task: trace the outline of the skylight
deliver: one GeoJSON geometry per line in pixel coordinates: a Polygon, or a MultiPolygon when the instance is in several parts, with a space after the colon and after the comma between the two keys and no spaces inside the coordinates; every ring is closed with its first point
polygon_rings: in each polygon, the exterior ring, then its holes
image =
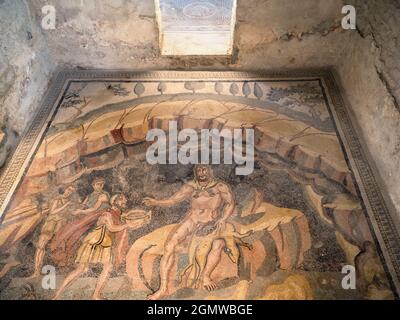
{"type": "Polygon", "coordinates": [[[155,0],[157,19],[159,27],[160,37],[160,46],[162,55],[230,55],[232,52],[234,31],[236,16],[236,0],[155,0]]]}

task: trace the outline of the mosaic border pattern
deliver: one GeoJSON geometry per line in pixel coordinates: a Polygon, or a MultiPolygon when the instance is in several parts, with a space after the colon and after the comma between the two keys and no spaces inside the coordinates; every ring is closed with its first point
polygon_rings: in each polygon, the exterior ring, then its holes
{"type": "Polygon", "coordinates": [[[295,71],[275,72],[185,71],[161,71],[141,72],[121,70],[61,70],[54,77],[38,111],[34,119],[26,130],[0,178],[0,220],[8,205],[14,192],[20,183],[33,155],[36,150],[47,127],[51,122],[59,102],[69,82],[76,80],[167,80],[171,79],[188,80],[206,79],[210,80],[233,79],[256,80],[286,80],[314,78],[320,79],[326,92],[329,107],[348,159],[349,165],[356,179],[373,230],[382,249],[382,253],[397,291],[400,295],[400,236],[393,220],[394,212],[383,196],[378,178],[368,161],[368,157],[357,134],[348,110],[332,72],[328,69],[296,70],[295,71]]]}

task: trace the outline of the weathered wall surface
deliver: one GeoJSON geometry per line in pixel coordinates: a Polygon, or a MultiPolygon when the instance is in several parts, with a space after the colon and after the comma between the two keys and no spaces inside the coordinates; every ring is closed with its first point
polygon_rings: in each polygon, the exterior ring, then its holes
{"type": "Polygon", "coordinates": [[[344,92],[361,129],[363,138],[392,200],[400,214],[400,189],[398,169],[400,165],[400,117],[399,112],[400,90],[400,52],[399,48],[400,22],[399,2],[395,0],[352,0],[347,3],[356,5],[358,30],[344,31],[341,26],[343,0],[301,0],[238,0],[237,21],[234,44],[234,53],[231,58],[215,57],[160,57],[154,3],[150,0],[51,0],[56,10],[56,30],[43,30],[39,27],[42,16],[41,8],[50,2],[46,0],[0,0],[0,26],[2,30],[0,48],[0,122],[4,124],[4,116],[11,118],[7,126],[21,132],[38,104],[54,66],[67,67],[144,69],[265,70],[333,66],[337,70],[344,88],[344,92]]]}
{"type": "MultiPolygon", "coordinates": [[[[338,53],[344,47],[348,34],[340,28],[342,1],[336,0],[321,1],[317,0],[294,1],[288,0],[254,0],[238,1],[235,43],[236,52],[233,59],[219,58],[175,58],[161,57],[158,42],[158,30],[155,14],[154,0],[74,0],[68,1],[52,0],[57,12],[57,25],[56,30],[45,31],[45,35],[51,56],[60,64],[68,66],[77,66],[93,68],[173,69],[179,68],[214,69],[239,68],[254,69],[287,68],[325,65],[337,61],[338,53]]],[[[46,1],[32,0],[36,20],[41,20],[41,8],[46,1]]]]}
{"type": "Polygon", "coordinates": [[[381,178],[400,218],[400,110],[399,106],[400,94],[400,3],[396,1],[358,1],[353,2],[357,10],[357,25],[359,32],[354,34],[343,58],[337,66],[346,97],[352,108],[353,113],[358,122],[366,146],[375,164],[381,178]]]}
{"type": "Polygon", "coordinates": [[[22,133],[37,108],[48,83],[49,77],[53,70],[52,60],[47,54],[46,44],[37,23],[33,18],[27,2],[10,0],[1,0],[0,5],[0,122],[3,126],[2,130],[5,135],[2,140],[0,152],[0,166],[5,162],[8,152],[14,147],[18,139],[17,135],[22,133]]]}

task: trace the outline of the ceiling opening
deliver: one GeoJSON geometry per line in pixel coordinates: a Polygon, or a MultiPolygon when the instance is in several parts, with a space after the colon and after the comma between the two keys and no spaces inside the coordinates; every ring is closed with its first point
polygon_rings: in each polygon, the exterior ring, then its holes
{"type": "Polygon", "coordinates": [[[156,8],[156,13],[159,29],[160,48],[162,55],[231,55],[232,51],[235,24],[236,20],[236,0],[155,0],[156,8]]]}

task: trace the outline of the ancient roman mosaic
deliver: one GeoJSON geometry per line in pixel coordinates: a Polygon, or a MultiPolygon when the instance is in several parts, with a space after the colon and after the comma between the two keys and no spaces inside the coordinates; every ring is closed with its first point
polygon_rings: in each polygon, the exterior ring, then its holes
{"type": "Polygon", "coordinates": [[[325,89],[319,79],[239,79],[164,80],[77,80],[69,82],[19,183],[5,209],[0,227],[0,298],[37,299],[165,299],[393,299],[395,295],[391,279],[373,230],[329,107],[325,89]],[[167,131],[169,121],[176,121],[179,129],[253,129],[255,136],[255,165],[252,174],[240,176],[235,174],[236,164],[201,165],[183,164],[148,164],[146,151],[150,144],[145,138],[148,131],[155,128],[167,131]],[[354,266],[357,287],[348,289],[342,271],[345,266],[354,266]],[[42,280],[53,272],[55,276],[55,288],[45,288],[52,283],[42,280]]]}

